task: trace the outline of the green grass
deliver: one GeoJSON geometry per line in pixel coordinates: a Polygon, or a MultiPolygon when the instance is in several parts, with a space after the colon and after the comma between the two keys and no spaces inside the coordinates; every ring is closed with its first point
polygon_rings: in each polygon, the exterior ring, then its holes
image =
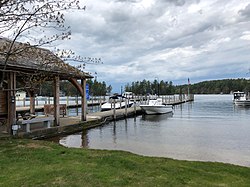
{"type": "Polygon", "coordinates": [[[0,140],[0,186],[8,187],[9,186],[103,186],[150,186],[148,187],[157,186],[250,186],[250,168],[218,163],[182,161],[164,158],[145,157],[121,151],[107,151],[82,149],[66,148],[56,144],[44,141],[22,140],[11,139],[7,140],[0,140]]]}

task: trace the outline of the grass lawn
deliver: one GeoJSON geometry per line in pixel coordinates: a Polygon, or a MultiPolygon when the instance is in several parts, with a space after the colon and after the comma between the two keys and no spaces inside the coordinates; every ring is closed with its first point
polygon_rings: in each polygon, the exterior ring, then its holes
{"type": "Polygon", "coordinates": [[[70,148],[66,148],[56,144],[44,141],[40,141],[13,139],[7,140],[0,140],[0,185],[5,187],[12,186],[90,186],[150,186],[148,187],[157,186],[250,186],[250,168],[219,163],[203,162],[181,161],[165,158],[145,157],[121,151],[110,151],[94,150],[70,148]]]}

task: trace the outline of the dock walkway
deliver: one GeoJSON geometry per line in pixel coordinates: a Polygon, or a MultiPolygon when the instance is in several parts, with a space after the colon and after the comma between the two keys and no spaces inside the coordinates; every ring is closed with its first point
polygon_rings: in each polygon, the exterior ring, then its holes
{"type": "MultiPolygon", "coordinates": [[[[81,121],[81,116],[65,116],[60,118],[60,126],[53,126],[49,128],[45,128],[42,124],[32,124],[30,127],[31,132],[26,132],[24,127],[20,126],[22,127],[16,131],[16,136],[26,138],[39,139],[43,139],[63,135],[75,133],[84,130],[100,126],[111,121],[123,119],[143,114],[140,107],[131,107],[126,109],[128,110],[122,109],[118,109],[114,111],[112,110],[108,111],[91,113],[87,114],[87,121],[81,121]]],[[[176,105],[194,100],[192,99],[188,100],[182,100],[184,101],[176,100],[172,102],[168,104],[176,105]]],[[[24,111],[29,111],[29,107],[17,107],[17,112],[24,111]]],[[[36,111],[43,111],[43,106],[36,106],[36,111]]],[[[0,130],[0,137],[6,137],[6,134],[1,133],[1,128],[0,130]]],[[[69,107],[81,107],[73,105],[69,107]]],[[[101,103],[96,103],[97,106],[101,103]]],[[[90,105],[93,105],[93,101],[90,105]]]]}
{"type": "Polygon", "coordinates": [[[45,128],[41,124],[33,125],[29,128],[31,128],[31,132],[25,132],[25,128],[18,129],[17,136],[25,138],[40,139],[44,139],[52,137],[57,136],[75,133],[84,130],[92,128],[99,126],[101,126],[108,122],[134,116],[139,115],[141,114],[141,110],[140,107],[135,107],[137,108],[132,107],[127,109],[127,113],[126,114],[125,109],[117,109],[115,113],[116,118],[114,118],[113,111],[108,111],[92,113],[87,115],[87,120],[82,122],[80,116],[76,116],[72,117],[72,116],[61,117],[60,120],[60,126],[57,126],[49,128],[45,128]]]}
{"type": "MultiPolygon", "coordinates": [[[[28,112],[30,110],[30,106],[17,106],[16,109],[17,112],[28,112]]],[[[90,106],[97,106],[103,104],[104,102],[101,103],[97,101],[95,102],[88,102],[87,105],[90,106]]],[[[44,109],[44,105],[36,105],[35,107],[35,111],[37,112],[45,110],[44,109]]],[[[79,104],[70,104],[66,106],[68,107],[66,108],[77,108],[82,106],[79,104]]]]}

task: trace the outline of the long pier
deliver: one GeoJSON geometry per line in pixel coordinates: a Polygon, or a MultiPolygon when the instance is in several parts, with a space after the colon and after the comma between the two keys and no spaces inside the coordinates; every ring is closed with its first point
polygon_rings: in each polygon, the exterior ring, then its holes
{"type": "MultiPolygon", "coordinates": [[[[170,95],[160,96],[162,99],[164,103],[171,105],[176,105],[191,101],[195,100],[193,95],[189,95],[189,96],[182,94],[184,95],[170,95]]],[[[96,106],[101,105],[108,101],[109,100],[106,100],[104,96],[100,97],[93,98],[87,101],[87,105],[88,107],[92,106],[96,106]]],[[[53,104],[53,101],[51,101],[51,98],[45,98],[44,102],[40,104],[37,98],[36,101],[35,111],[39,112],[44,110],[44,105],[47,104],[53,104]]],[[[128,99],[135,101],[137,103],[141,104],[149,99],[155,98],[158,96],[134,96],[128,99]]],[[[69,102],[69,99],[65,99],[67,100],[62,104],[66,104],[67,108],[77,108],[81,107],[78,97],[75,97],[75,100],[71,102],[69,102]]],[[[20,100],[22,103],[22,105],[19,104],[16,108],[16,111],[19,112],[29,112],[30,106],[29,108],[29,104],[25,103],[25,100],[20,100]]],[[[121,102],[123,100],[118,100],[117,103],[121,102]]]]}
{"type": "MultiPolygon", "coordinates": [[[[125,109],[119,109],[101,112],[91,113],[87,114],[87,120],[82,122],[80,116],[68,116],[60,117],[60,126],[53,126],[53,124],[48,128],[41,124],[30,124],[30,132],[26,132],[25,127],[22,127],[15,132],[16,136],[20,137],[36,139],[43,139],[63,135],[70,134],[99,126],[101,126],[106,123],[111,121],[123,119],[130,117],[136,116],[142,114],[141,108],[139,106],[136,106],[125,109]]],[[[177,97],[167,97],[163,96],[163,99],[167,104],[176,105],[191,101],[195,100],[193,97],[177,99],[177,97]]],[[[24,112],[29,110],[28,106],[24,107],[17,107],[17,112],[24,112]]],[[[89,100],[88,106],[100,105],[99,101],[94,102],[89,100]]],[[[39,106],[36,106],[36,111],[43,111],[43,105],[39,106]]],[[[145,102],[144,99],[138,97],[133,99],[139,102],[145,102]]],[[[78,105],[70,105],[66,107],[81,107],[78,105]]]]}

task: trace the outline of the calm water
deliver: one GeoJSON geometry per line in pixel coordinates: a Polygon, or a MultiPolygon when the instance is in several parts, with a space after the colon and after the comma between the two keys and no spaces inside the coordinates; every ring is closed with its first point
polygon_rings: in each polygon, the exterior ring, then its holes
{"type": "Polygon", "coordinates": [[[80,147],[97,149],[120,150],[129,151],[141,155],[167,157],[172,158],[186,160],[217,161],[241,165],[250,166],[250,108],[243,108],[235,107],[232,103],[232,95],[196,95],[194,102],[181,105],[175,107],[173,116],[165,115],[146,115],[110,123],[104,126],[93,129],[76,134],[63,137],[59,140],[60,144],[70,147],[80,147]]]}

